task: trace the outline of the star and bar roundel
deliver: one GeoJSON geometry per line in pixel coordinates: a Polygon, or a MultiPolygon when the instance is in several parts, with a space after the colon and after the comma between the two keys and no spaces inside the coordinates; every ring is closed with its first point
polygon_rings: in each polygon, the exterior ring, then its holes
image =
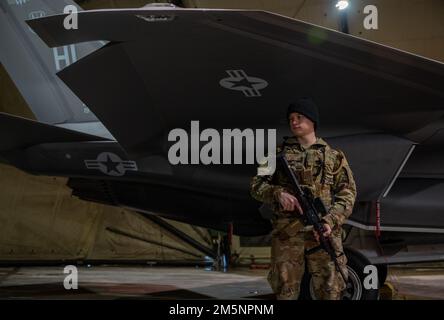
{"type": "Polygon", "coordinates": [[[268,86],[268,82],[266,80],[256,77],[252,77],[246,74],[245,70],[226,70],[226,73],[230,76],[220,80],[219,84],[223,87],[228,89],[233,90],[241,91],[245,97],[257,97],[261,96],[260,90],[265,88],[268,86]]]}
{"type": "Polygon", "coordinates": [[[113,153],[109,152],[103,152],[99,154],[95,160],[85,160],[85,165],[87,169],[98,170],[107,175],[112,176],[123,176],[128,171],[138,171],[137,165],[135,161],[122,160],[119,156],[113,153]]]}

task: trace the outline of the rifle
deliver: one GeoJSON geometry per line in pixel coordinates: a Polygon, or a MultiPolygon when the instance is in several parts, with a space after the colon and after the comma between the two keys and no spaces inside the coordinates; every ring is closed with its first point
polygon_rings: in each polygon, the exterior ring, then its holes
{"type": "MultiPolygon", "coordinates": [[[[339,265],[335,251],[330,238],[324,236],[325,229],[324,224],[321,220],[320,214],[324,214],[327,213],[325,206],[320,198],[314,198],[309,190],[303,190],[300,185],[294,173],[289,166],[288,162],[283,153],[278,155],[277,163],[282,166],[285,174],[289,179],[295,196],[299,202],[303,212],[302,217],[302,221],[304,225],[312,225],[314,230],[316,231],[319,236],[320,246],[307,250],[306,254],[310,254],[322,249],[326,251],[332,261],[334,262],[336,269],[341,275],[345,283],[347,283],[347,278],[339,265]]],[[[281,231],[285,229],[296,222],[293,222],[281,229],[281,231]]]]}

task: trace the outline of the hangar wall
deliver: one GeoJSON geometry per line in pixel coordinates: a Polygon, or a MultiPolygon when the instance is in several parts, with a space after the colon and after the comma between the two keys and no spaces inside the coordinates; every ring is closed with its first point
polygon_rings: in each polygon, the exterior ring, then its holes
{"type": "Polygon", "coordinates": [[[2,64],[0,62],[0,112],[3,112],[13,114],[27,118],[36,119],[25,101],[15,86],[2,64]]]}
{"type": "MultiPolygon", "coordinates": [[[[184,242],[168,231],[137,213],[114,207],[83,201],[71,196],[71,190],[67,187],[65,178],[33,176],[7,165],[0,165],[0,262],[7,263],[14,261],[59,261],[63,260],[76,261],[104,261],[179,262],[203,261],[205,257],[203,253],[184,242]]],[[[172,221],[167,221],[174,226],[209,248],[209,236],[204,228],[194,228],[189,225],[172,221]]]]}

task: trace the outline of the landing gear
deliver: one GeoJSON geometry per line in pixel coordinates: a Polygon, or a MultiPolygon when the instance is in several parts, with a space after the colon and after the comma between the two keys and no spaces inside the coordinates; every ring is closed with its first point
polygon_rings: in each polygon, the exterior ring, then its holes
{"type": "MultiPolygon", "coordinates": [[[[358,253],[346,249],[344,250],[348,260],[347,269],[348,267],[348,281],[347,286],[343,293],[343,300],[377,300],[379,297],[379,289],[366,289],[364,286],[364,279],[367,275],[363,273],[365,266],[372,264],[364,257],[364,256],[358,253]]],[[[316,300],[316,297],[311,276],[306,270],[301,286],[301,291],[300,300],[316,300]]],[[[379,288],[383,283],[382,281],[378,271],[379,281],[379,288]]],[[[378,270],[379,272],[379,265],[378,270]]]]}
{"type": "Polygon", "coordinates": [[[231,260],[231,248],[233,231],[233,227],[232,223],[229,223],[228,228],[227,234],[222,236],[218,231],[217,238],[213,238],[213,246],[215,250],[216,254],[216,258],[214,261],[214,266],[215,270],[221,271],[225,271],[229,268],[231,260]]]}

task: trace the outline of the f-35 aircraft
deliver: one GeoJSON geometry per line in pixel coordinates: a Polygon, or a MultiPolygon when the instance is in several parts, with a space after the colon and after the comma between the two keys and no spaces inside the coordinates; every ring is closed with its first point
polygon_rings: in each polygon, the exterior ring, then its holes
{"type": "Polygon", "coordinates": [[[246,236],[267,235],[271,230],[269,210],[249,196],[249,181],[256,174],[257,164],[171,165],[167,156],[172,143],[167,136],[175,127],[190,131],[190,122],[198,120],[201,128],[213,128],[222,135],[224,128],[277,129],[277,142],[290,134],[285,116],[286,105],[298,97],[310,95],[320,107],[321,123],[317,134],[346,153],[357,183],[358,197],[353,214],[347,222],[345,240],[351,270],[350,299],[376,298],[378,291],[362,288],[363,267],[370,263],[377,264],[383,281],[387,264],[442,260],[444,256],[444,168],[444,64],[356,37],[265,11],[249,10],[186,9],[164,4],[154,4],[138,9],[78,11],[78,29],[65,29],[64,21],[68,14],[59,14],[70,1],[2,0],[0,4],[0,33],[3,46],[0,52],[0,59],[35,115],[37,121],[0,113],[0,155],[3,161],[32,174],[69,177],[68,185],[76,196],[86,200],[114,205],[218,230],[225,230],[232,223],[235,234],[246,236]]]}

